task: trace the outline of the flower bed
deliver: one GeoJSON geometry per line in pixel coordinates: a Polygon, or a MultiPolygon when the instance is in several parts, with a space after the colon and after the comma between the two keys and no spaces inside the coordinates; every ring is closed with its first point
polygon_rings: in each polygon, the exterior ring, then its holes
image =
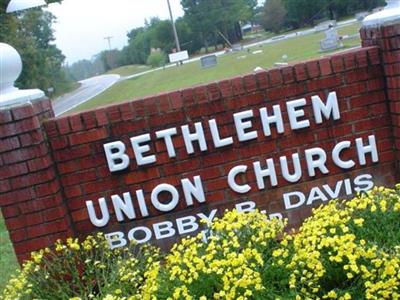
{"type": "Polygon", "coordinates": [[[109,250],[102,234],[89,238],[79,243],[77,239],[69,239],[64,243],[58,242],[53,251],[46,249],[32,254],[32,258],[10,282],[3,293],[2,299],[154,299],[357,299],[400,299],[400,184],[394,189],[376,188],[349,201],[333,201],[315,210],[313,216],[307,219],[296,233],[284,231],[286,225],[279,220],[267,220],[264,214],[257,212],[241,214],[231,210],[208,226],[207,241],[203,235],[184,239],[175,245],[169,253],[161,254],[159,250],[151,246],[139,247],[132,245],[128,248],[109,250]]]}

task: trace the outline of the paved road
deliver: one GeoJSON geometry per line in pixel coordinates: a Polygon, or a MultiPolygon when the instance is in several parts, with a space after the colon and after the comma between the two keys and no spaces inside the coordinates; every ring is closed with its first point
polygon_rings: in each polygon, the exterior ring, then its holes
{"type": "Polygon", "coordinates": [[[66,112],[71,110],[81,104],[89,100],[107,89],[120,79],[119,75],[112,74],[108,75],[102,75],[83,80],[79,82],[81,85],[78,89],[70,93],[64,95],[58,98],[53,101],[53,108],[56,116],[60,115],[66,112]]]}
{"type": "MultiPolygon", "coordinates": [[[[161,67],[134,74],[129,76],[123,77],[114,74],[97,76],[81,81],[81,87],[75,91],[60,97],[53,102],[53,106],[56,116],[62,114],[91,99],[107,89],[117,82],[141,76],[145,74],[164,69],[161,67]]],[[[245,45],[244,48],[246,49],[251,47],[260,46],[267,44],[275,43],[284,40],[315,33],[315,28],[308,29],[291,33],[286,35],[276,36],[272,38],[257,42],[245,45]]],[[[338,28],[346,26],[356,22],[356,19],[350,19],[342,22],[338,22],[336,28],[338,28]]],[[[184,61],[184,64],[198,61],[203,57],[208,55],[203,55],[184,61]]],[[[226,54],[225,51],[220,51],[212,54],[219,56],[226,54]]],[[[164,68],[176,67],[176,64],[169,64],[164,68]]]]}

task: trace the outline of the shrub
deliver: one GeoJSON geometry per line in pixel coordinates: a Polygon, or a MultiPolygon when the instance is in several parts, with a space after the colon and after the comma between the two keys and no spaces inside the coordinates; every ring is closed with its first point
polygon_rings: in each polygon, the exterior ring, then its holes
{"type": "Polygon", "coordinates": [[[298,233],[283,240],[282,248],[274,252],[273,256],[280,256],[283,252],[287,258],[285,263],[290,274],[289,287],[294,290],[305,299],[311,298],[328,299],[332,298],[347,299],[400,299],[400,186],[395,190],[381,188],[375,188],[367,193],[362,194],[348,202],[334,201],[313,211],[314,215],[305,221],[298,233]]]}
{"type": "Polygon", "coordinates": [[[140,248],[131,244],[130,248],[110,250],[103,236],[89,237],[80,244],[77,239],[68,239],[66,243],[57,242],[54,251],[46,249],[32,255],[32,260],[26,263],[19,274],[10,281],[1,299],[104,299],[108,300],[171,299],[279,299],[283,300],[316,299],[400,299],[400,184],[394,189],[376,188],[349,201],[333,201],[314,210],[312,216],[306,220],[297,232],[284,233],[284,223],[278,219],[270,220],[257,211],[245,214],[234,211],[226,212],[224,217],[208,225],[208,234],[184,239],[175,245],[164,258],[156,248],[148,246],[140,248]]]}
{"type": "Polygon", "coordinates": [[[70,238],[63,244],[60,240],[56,243],[54,252],[47,248],[38,252],[32,253],[32,259],[24,264],[21,271],[11,279],[0,298],[5,300],[26,299],[104,299],[112,299],[113,295],[140,293],[143,283],[147,276],[146,272],[152,264],[160,259],[159,250],[148,246],[140,248],[133,245],[123,249],[110,249],[103,235],[100,233],[95,236],[88,236],[83,242],[70,238]]]}
{"type": "Polygon", "coordinates": [[[149,65],[154,68],[164,66],[166,62],[166,57],[164,52],[160,50],[155,50],[151,52],[147,59],[147,65],[149,65]]]}

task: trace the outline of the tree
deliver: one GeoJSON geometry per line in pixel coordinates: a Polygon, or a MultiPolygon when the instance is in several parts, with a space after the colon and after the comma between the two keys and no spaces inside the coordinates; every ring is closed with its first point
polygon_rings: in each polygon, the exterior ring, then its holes
{"type": "MultiPolygon", "coordinates": [[[[6,8],[9,1],[4,0],[0,0],[0,41],[12,45],[20,54],[24,67],[21,74],[15,85],[21,88],[39,88],[46,91],[50,86],[56,89],[65,83],[65,74],[63,73],[62,66],[65,58],[61,51],[53,44],[55,40],[51,26],[56,19],[51,13],[43,11],[41,8],[35,8],[20,12],[9,14],[5,13],[6,8]]],[[[49,0],[48,3],[61,1],[49,0]]]]}
{"type": "Polygon", "coordinates": [[[261,19],[262,24],[265,29],[265,30],[274,32],[276,33],[282,30],[287,12],[281,0],[269,0],[265,2],[265,3],[261,19]]]}

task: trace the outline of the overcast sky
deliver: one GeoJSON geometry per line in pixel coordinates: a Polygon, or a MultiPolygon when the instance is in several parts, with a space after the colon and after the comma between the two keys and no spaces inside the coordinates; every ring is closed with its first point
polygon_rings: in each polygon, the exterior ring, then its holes
{"type": "MultiPolygon", "coordinates": [[[[63,0],[61,4],[56,3],[49,5],[47,9],[57,17],[57,23],[52,25],[55,32],[56,44],[66,57],[66,61],[70,64],[81,59],[89,59],[95,54],[103,50],[108,49],[108,45],[104,37],[109,36],[113,36],[111,43],[112,48],[116,48],[120,49],[127,44],[127,32],[132,29],[144,25],[144,20],[154,16],[164,19],[169,18],[167,0],[63,0]]],[[[183,15],[179,0],[170,0],[174,17],[176,18],[183,15]]]]}

